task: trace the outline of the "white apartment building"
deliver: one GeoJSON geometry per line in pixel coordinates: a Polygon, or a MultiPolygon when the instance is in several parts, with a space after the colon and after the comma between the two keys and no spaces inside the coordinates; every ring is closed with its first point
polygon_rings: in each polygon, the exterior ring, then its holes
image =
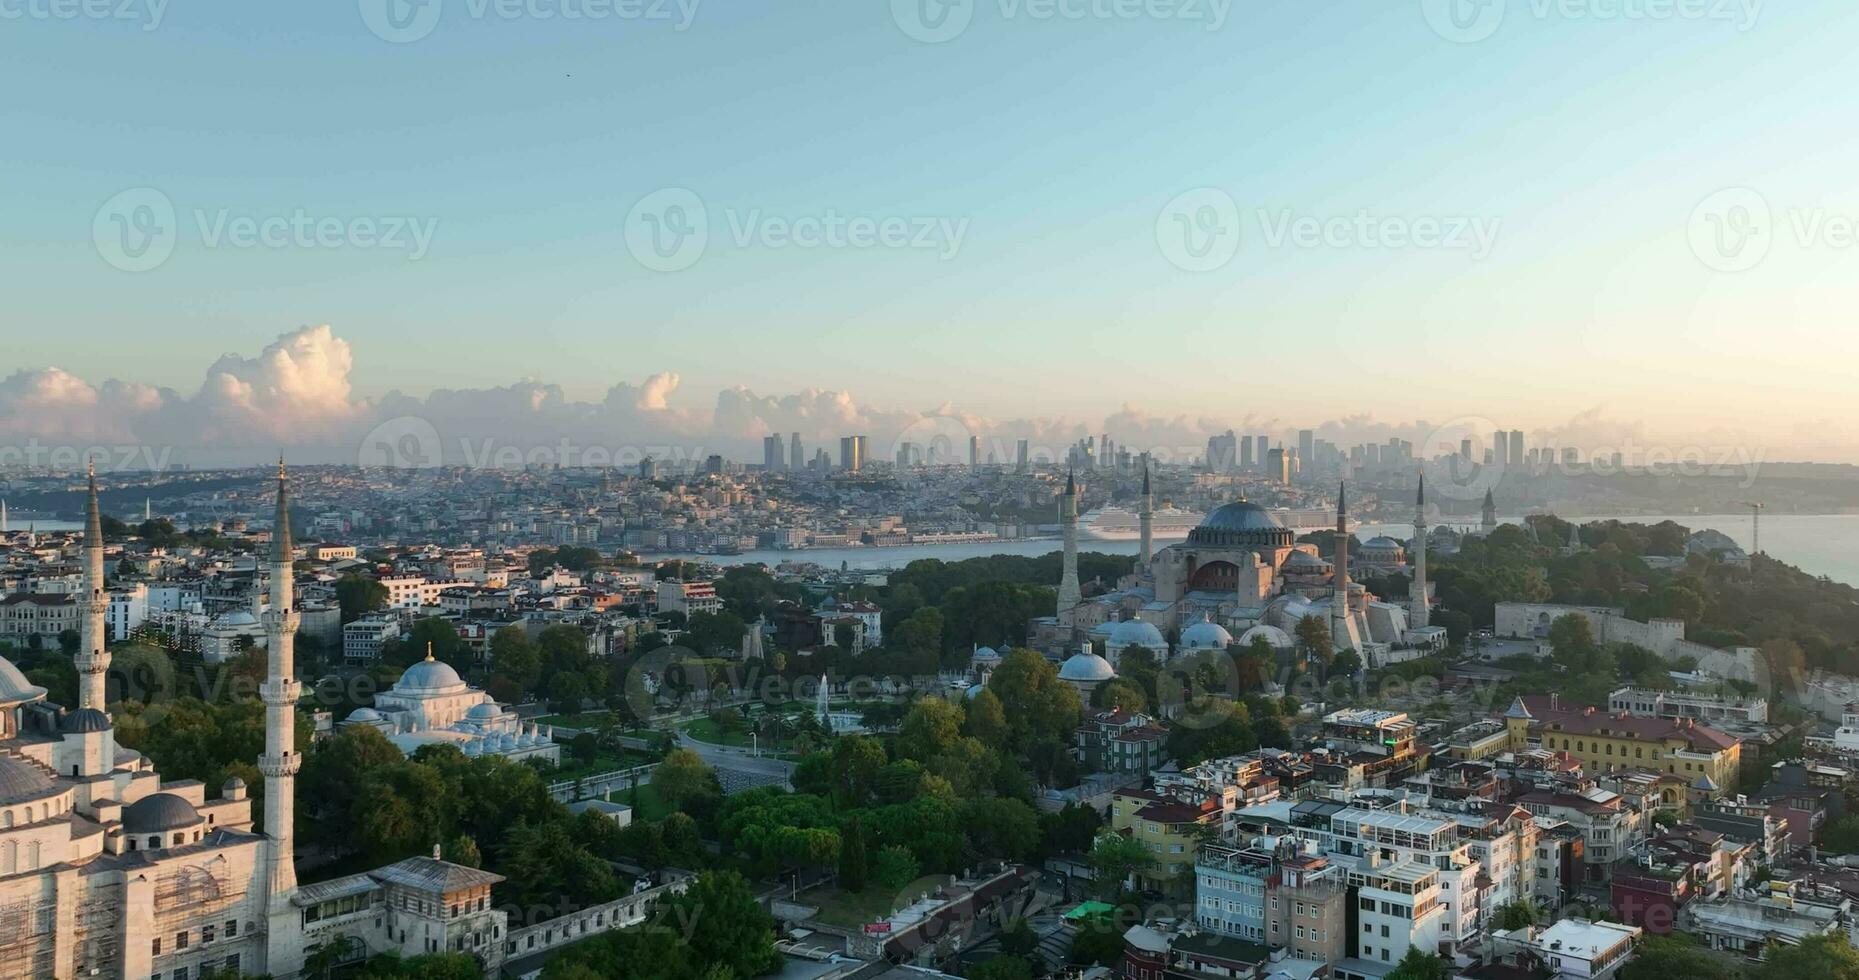
{"type": "Polygon", "coordinates": [[[396,609],[417,609],[439,605],[441,593],[448,588],[464,584],[455,580],[434,579],[423,576],[389,576],[378,579],[388,592],[387,608],[396,609]]]}
{"type": "Polygon", "coordinates": [[[1595,922],[1579,919],[1563,919],[1545,928],[1531,926],[1509,931],[1499,931],[1493,934],[1493,949],[1502,957],[1527,952],[1535,955],[1555,975],[1573,980],[1603,980],[1614,975],[1629,960],[1635,942],[1642,932],[1639,927],[1609,922],[1595,922]]]}
{"type": "Polygon", "coordinates": [[[126,641],[132,631],[147,621],[149,614],[149,589],[145,582],[111,589],[106,614],[106,624],[110,643],[126,641]]]}
{"type": "Polygon", "coordinates": [[[401,624],[398,617],[371,615],[353,621],[343,626],[343,656],[349,664],[366,664],[379,660],[384,643],[401,636],[401,624]]]}
{"type": "Polygon", "coordinates": [[[1448,911],[1441,902],[1440,870],[1414,860],[1385,863],[1380,853],[1371,853],[1347,874],[1349,882],[1354,887],[1359,923],[1358,947],[1360,959],[1389,964],[1399,962],[1411,946],[1430,952],[1437,951],[1444,936],[1448,911]]]}

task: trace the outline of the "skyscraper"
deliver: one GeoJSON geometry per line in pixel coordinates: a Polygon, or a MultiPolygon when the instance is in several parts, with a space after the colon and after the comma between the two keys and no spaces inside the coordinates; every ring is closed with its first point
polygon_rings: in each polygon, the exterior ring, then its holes
{"type": "Polygon", "coordinates": [[[1310,429],[1301,429],[1298,433],[1298,459],[1302,466],[1308,466],[1315,462],[1315,440],[1314,431],[1310,429]]]}
{"type": "Polygon", "coordinates": [[[777,433],[764,437],[764,455],[763,468],[769,472],[777,472],[785,469],[785,447],[783,439],[777,433]]]}
{"type": "Polygon", "coordinates": [[[1025,439],[1019,439],[1017,445],[1016,471],[1020,473],[1026,473],[1029,467],[1029,441],[1025,439]]]}
{"type": "Polygon", "coordinates": [[[861,462],[859,437],[853,436],[847,436],[840,439],[840,460],[839,467],[842,471],[855,472],[860,469],[861,462]]]}
{"type": "Polygon", "coordinates": [[[1525,454],[1524,433],[1520,430],[1511,430],[1508,437],[1509,447],[1507,465],[1514,467],[1522,467],[1525,462],[1525,454]]]}
{"type": "Polygon", "coordinates": [[[1239,467],[1242,471],[1249,472],[1255,468],[1254,447],[1254,437],[1250,435],[1241,437],[1239,445],[1239,467]]]}
{"type": "Polygon", "coordinates": [[[980,462],[980,444],[978,436],[970,435],[968,442],[968,447],[969,467],[972,469],[978,469],[980,462]]]}
{"type": "Polygon", "coordinates": [[[791,437],[789,457],[791,469],[798,471],[805,467],[805,460],[800,433],[794,432],[791,437]]]}

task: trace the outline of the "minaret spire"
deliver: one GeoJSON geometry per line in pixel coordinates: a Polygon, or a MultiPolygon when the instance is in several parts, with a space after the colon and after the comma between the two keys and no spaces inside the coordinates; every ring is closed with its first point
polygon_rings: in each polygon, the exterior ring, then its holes
{"type": "Polygon", "coordinates": [[[101,512],[93,461],[87,465],[87,515],[84,542],[83,597],[80,648],[75,659],[78,682],[78,708],[106,709],[106,679],[111,657],[107,650],[105,619],[108,602],[104,570],[104,544],[101,526],[101,512]]]}
{"type": "Polygon", "coordinates": [[[1414,547],[1415,551],[1414,574],[1410,589],[1410,627],[1417,629],[1430,626],[1430,606],[1426,574],[1428,528],[1426,522],[1426,506],[1424,476],[1423,470],[1420,474],[1416,502],[1415,531],[1414,547]]]}
{"type": "Polygon", "coordinates": [[[1333,650],[1339,652],[1353,646],[1349,625],[1348,586],[1348,558],[1351,544],[1346,515],[1346,484],[1339,483],[1337,508],[1336,549],[1333,578],[1332,619],[1331,629],[1333,650]]]}
{"type": "Polygon", "coordinates": [[[1140,514],[1140,562],[1144,569],[1138,569],[1146,572],[1146,567],[1153,559],[1153,545],[1153,497],[1150,472],[1150,459],[1148,453],[1143,453],[1140,458],[1143,469],[1140,514]]]}
{"type": "Polygon", "coordinates": [[[293,943],[295,919],[300,913],[290,902],[296,887],[294,864],[294,776],[302,763],[295,744],[295,712],[300,690],[294,671],[294,638],[300,617],[294,605],[293,552],[284,461],[280,455],[277,473],[277,499],[270,558],[270,607],[262,616],[267,638],[267,678],[259,690],[265,706],[265,750],[257,765],[265,780],[264,818],[267,901],[269,921],[266,972],[280,976],[293,975],[301,966],[303,955],[300,943],[293,943]]]}
{"type": "Polygon", "coordinates": [[[1487,489],[1482,505],[1481,522],[1482,531],[1488,534],[1494,530],[1497,524],[1495,499],[1491,490],[1487,489]]]}
{"type": "Polygon", "coordinates": [[[1078,515],[1076,481],[1074,472],[1068,468],[1066,489],[1061,500],[1061,523],[1063,546],[1063,560],[1062,575],[1057,594],[1057,615],[1062,624],[1070,624],[1074,607],[1081,603],[1081,591],[1077,570],[1077,525],[1078,515]]]}

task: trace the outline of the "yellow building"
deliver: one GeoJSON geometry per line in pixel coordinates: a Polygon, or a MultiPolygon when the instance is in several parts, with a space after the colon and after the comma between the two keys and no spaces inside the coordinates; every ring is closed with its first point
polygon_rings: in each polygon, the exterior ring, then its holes
{"type": "Polygon", "coordinates": [[[1151,790],[1125,789],[1113,794],[1111,810],[1111,828],[1118,833],[1142,843],[1151,854],[1152,866],[1136,874],[1138,888],[1152,888],[1168,894],[1192,894],[1195,862],[1201,840],[1218,833],[1223,812],[1219,804],[1211,799],[1195,805],[1151,790]]]}
{"type": "Polygon", "coordinates": [[[1686,789],[1682,795],[1676,784],[1664,786],[1660,795],[1664,804],[1682,809],[1690,800],[1722,797],[1735,784],[1741,760],[1741,744],[1735,737],[1688,720],[1638,717],[1561,704],[1556,694],[1516,698],[1503,716],[1512,751],[1535,747],[1565,754],[1581,762],[1585,772],[1596,775],[1642,768],[1681,779],[1686,789]]]}

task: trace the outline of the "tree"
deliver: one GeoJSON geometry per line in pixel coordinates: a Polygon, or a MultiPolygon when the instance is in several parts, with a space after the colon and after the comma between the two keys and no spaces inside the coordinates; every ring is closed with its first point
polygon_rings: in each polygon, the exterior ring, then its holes
{"type": "Polygon", "coordinates": [[[1078,923],[1078,930],[1074,935],[1067,956],[1069,962],[1079,965],[1097,965],[1114,967],[1123,961],[1124,953],[1123,931],[1112,916],[1104,913],[1086,917],[1078,923]]]}
{"type": "Polygon", "coordinates": [[[1135,713],[1142,713],[1148,710],[1148,698],[1143,689],[1134,681],[1121,676],[1102,685],[1094,692],[1093,703],[1095,707],[1106,709],[1120,708],[1135,713]]]}
{"type": "Polygon", "coordinates": [[[1111,831],[1103,831],[1096,839],[1091,850],[1090,859],[1101,893],[1108,899],[1123,889],[1131,876],[1152,866],[1154,857],[1142,842],[1111,831]]]}
{"type": "Polygon", "coordinates": [[[1339,677],[1352,677],[1363,669],[1363,662],[1358,654],[1353,650],[1346,650],[1336,654],[1330,664],[1327,672],[1328,676],[1339,677]]]}
{"type": "Polygon", "coordinates": [[[1620,971],[1619,980],[1672,980],[1677,977],[1686,980],[1736,980],[1742,975],[1711,953],[1699,948],[1686,939],[1676,936],[1647,934],[1642,937],[1634,955],[1620,971]]]}
{"type": "Polygon", "coordinates": [[[1854,949],[1843,930],[1832,933],[1807,937],[1796,946],[1772,945],[1762,966],[1754,972],[1754,980],[1793,980],[1810,977],[1820,980],[1859,980],[1859,950],[1854,949]]]}
{"type": "Polygon", "coordinates": [[[1010,731],[1002,703],[994,691],[984,688],[966,701],[962,733],[991,746],[1004,746],[1007,742],[1010,731]]]}
{"type": "Polygon", "coordinates": [[[1032,808],[1020,800],[994,797],[967,800],[964,817],[970,851],[977,860],[994,859],[1021,862],[1032,857],[1040,841],[1039,819],[1032,808]]]}
{"type": "Polygon", "coordinates": [[[835,740],[831,758],[831,796],[841,808],[862,807],[876,791],[879,774],[887,764],[886,754],[882,744],[875,739],[858,735],[852,735],[835,740]]]}
{"type": "Polygon", "coordinates": [[[904,717],[897,741],[897,750],[901,756],[925,762],[952,746],[961,735],[963,713],[960,707],[946,700],[931,697],[918,700],[904,717]]]}
{"type": "Polygon", "coordinates": [[[968,971],[967,976],[973,980],[1033,980],[1035,973],[1031,961],[1022,955],[1000,955],[983,962],[968,971]]]}
{"type": "Polygon", "coordinates": [[[463,953],[434,953],[406,958],[391,953],[373,957],[355,976],[357,980],[471,980],[479,980],[483,976],[482,967],[475,956],[463,953]]]}
{"type": "Polygon", "coordinates": [[[1334,641],[1327,622],[1322,616],[1306,615],[1299,619],[1294,629],[1295,648],[1300,659],[1305,663],[1329,664],[1334,656],[1334,641]]]}
{"type": "Polygon", "coordinates": [[[1024,751],[1035,738],[1049,736],[1068,744],[1083,710],[1075,686],[1059,680],[1056,666],[1036,652],[1025,649],[1015,649],[1007,653],[991,677],[988,686],[1001,701],[1010,731],[1009,749],[1024,751]]]}
{"type": "Polygon", "coordinates": [[[711,654],[719,652],[734,653],[739,651],[747,628],[742,619],[733,613],[725,611],[716,613],[699,612],[690,615],[687,621],[684,639],[687,645],[700,653],[711,654]]]}
{"type": "Polygon", "coordinates": [[[841,828],[841,845],[838,884],[847,891],[862,892],[868,883],[869,863],[864,830],[855,818],[841,828]]]}
{"type": "Polygon", "coordinates": [[[385,608],[389,597],[387,588],[377,579],[350,572],[336,582],[334,589],[339,603],[341,620],[345,625],[370,612],[385,608]]]}
{"type": "Polygon", "coordinates": [[[1539,918],[1539,911],[1533,903],[1526,899],[1519,898],[1503,906],[1498,910],[1495,920],[1495,928],[1503,930],[1513,930],[1536,924],[1539,918]]]}
{"type": "Polygon", "coordinates": [[[657,768],[653,770],[651,784],[663,799],[677,810],[688,810],[692,804],[713,798],[722,792],[715,773],[707,763],[693,751],[686,749],[674,749],[668,752],[657,768]]]}
{"type": "Polygon", "coordinates": [[[1434,953],[1428,953],[1417,947],[1410,946],[1406,954],[1386,976],[1383,980],[1450,980],[1452,973],[1452,963],[1434,953]]]}
{"type": "Polygon", "coordinates": [[[894,891],[902,888],[920,876],[920,865],[910,848],[900,845],[888,845],[880,849],[873,863],[873,879],[886,890],[894,891]]]}
{"type": "Polygon", "coordinates": [[[723,965],[744,980],[779,970],[785,959],[775,948],[774,920],[755,898],[747,880],[735,872],[707,871],[700,874],[682,894],[672,894],[660,900],[666,921],[681,923],[688,931],[688,941],[697,963],[723,965]]]}

